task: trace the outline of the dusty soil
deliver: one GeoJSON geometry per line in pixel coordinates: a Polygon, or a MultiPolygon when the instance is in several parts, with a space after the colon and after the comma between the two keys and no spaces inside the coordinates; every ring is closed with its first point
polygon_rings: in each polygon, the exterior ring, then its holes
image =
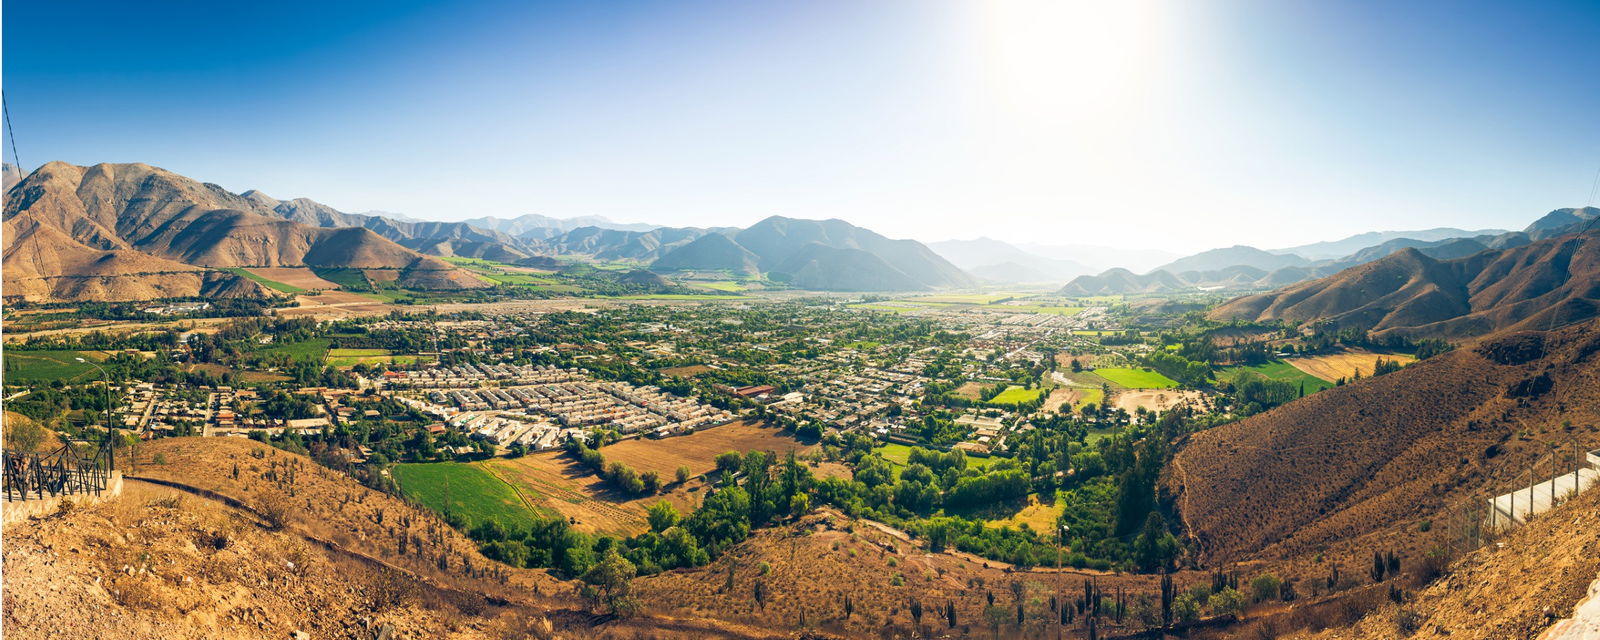
{"type": "Polygon", "coordinates": [[[1163,389],[1153,390],[1127,390],[1115,392],[1113,401],[1115,406],[1131,413],[1138,407],[1143,407],[1147,410],[1159,413],[1168,410],[1181,403],[1197,403],[1203,401],[1205,396],[1203,392],[1195,390],[1163,389]]]}
{"type": "Polygon", "coordinates": [[[1071,406],[1078,402],[1083,396],[1082,391],[1068,387],[1056,387],[1052,389],[1050,394],[1045,400],[1041,407],[1041,411],[1054,411],[1058,410],[1063,406],[1071,406]]]}
{"type": "Polygon", "coordinates": [[[279,316],[290,317],[308,316],[327,319],[385,314],[399,307],[378,300],[350,292],[335,290],[327,290],[314,295],[300,295],[295,297],[300,306],[276,310],[279,316]]]}
{"type": "Polygon", "coordinates": [[[712,370],[710,367],[703,365],[690,365],[688,366],[667,368],[659,370],[661,374],[676,377],[694,377],[712,370]]]}

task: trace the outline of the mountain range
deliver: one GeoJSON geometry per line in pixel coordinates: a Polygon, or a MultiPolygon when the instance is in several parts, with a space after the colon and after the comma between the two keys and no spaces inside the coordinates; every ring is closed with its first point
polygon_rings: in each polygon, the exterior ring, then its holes
{"type": "Polygon", "coordinates": [[[1442,260],[1410,247],[1330,276],[1266,293],[1237,298],[1212,310],[1211,317],[1218,320],[1284,321],[1324,326],[1369,328],[1376,334],[1455,337],[1481,335],[1500,330],[1557,327],[1600,315],[1600,225],[1592,217],[1577,230],[1515,247],[1482,250],[1463,257],[1442,260]]]}
{"type": "Polygon", "coordinates": [[[1319,242],[1281,249],[1271,250],[1271,253],[1296,255],[1311,260],[1333,259],[1352,254],[1366,248],[1376,246],[1393,240],[1406,239],[1428,242],[1450,239],[1507,233],[1505,229],[1488,229],[1471,231],[1455,228],[1442,227],[1433,229],[1402,231],[1380,231],[1357,234],[1340,240],[1319,242]]]}
{"type": "Polygon", "coordinates": [[[971,240],[953,240],[930,243],[928,247],[947,260],[981,280],[1006,283],[1058,282],[1093,272],[1092,268],[1072,260],[1050,258],[1026,251],[1008,243],[984,237],[971,240]]]}
{"type": "Polygon", "coordinates": [[[1219,290],[1265,290],[1332,275],[1409,249],[1435,259],[1461,258],[1484,251],[1506,249],[1569,232],[1600,216],[1600,209],[1589,207],[1553,210],[1523,230],[1481,233],[1444,228],[1412,232],[1378,232],[1358,235],[1338,241],[1272,251],[1242,245],[1206,251],[1172,261],[1140,276],[1124,268],[1075,278],[1060,290],[1061,295],[1104,295],[1219,290]],[[1314,259],[1310,257],[1332,249],[1359,247],[1350,253],[1333,259],[1314,259]],[[1453,237],[1448,234],[1458,232],[1477,235],[1453,237]],[[1368,241],[1379,241],[1368,246],[1358,246],[1368,241]]]}
{"type": "Polygon", "coordinates": [[[38,301],[89,300],[144,300],[169,297],[267,295],[260,284],[220,269],[233,267],[318,266],[395,270],[402,285],[422,289],[457,289],[487,286],[483,281],[442,261],[413,251],[362,227],[320,228],[283,218],[256,200],[144,164],[102,164],[86,167],[52,161],[34,172],[6,191],[4,265],[5,296],[38,301]]]}
{"type": "Polygon", "coordinates": [[[745,276],[761,273],[773,280],[804,289],[831,291],[915,290],[975,286],[976,280],[923,244],[913,240],[895,240],[838,219],[809,220],[772,216],[744,229],[712,231],[666,253],[651,266],[653,270],[665,272],[694,271],[726,271],[745,276]]]}

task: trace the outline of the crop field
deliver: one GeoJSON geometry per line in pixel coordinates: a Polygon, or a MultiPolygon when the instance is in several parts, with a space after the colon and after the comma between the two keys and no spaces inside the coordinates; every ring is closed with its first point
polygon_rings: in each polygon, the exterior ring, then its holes
{"type": "Polygon", "coordinates": [[[693,475],[705,474],[715,468],[715,456],[728,451],[773,451],[781,456],[789,451],[804,453],[816,449],[815,445],[807,445],[782,434],[775,428],[764,428],[747,421],[736,421],[721,426],[711,427],[689,435],[659,439],[638,439],[625,441],[602,448],[601,452],[607,461],[619,461],[641,472],[656,471],[665,479],[672,477],[678,467],[687,466],[693,475]]]}
{"type": "Polygon", "coordinates": [[[327,352],[325,361],[328,365],[338,367],[352,367],[358,364],[413,364],[419,361],[431,360],[431,356],[422,356],[405,354],[397,355],[386,349],[367,348],[369,349],[331,349],[327,352]]]}
{"type": "Polygon", "coordinates": [[[975,381],[970,381],[962,384],[951,392],[953,395],[975,401],[979,399],[983,384],[975,381]]]}
{"type": "Polygon", "coordinates": [[[256,282],[268,288],[279,292],[292,294],[305,292],[306,289],[294,286],[278,281],[239,267],[224,267],[218,269],[256,282]]]}
{"type": "Polygon", "coordinates": [[[274,345],[256,352],[263,355],[287,355],[291,360],[298,361],[302,360],[319,361],[324,360],[330,344],[330,340],[326,338],[315,338],[290,344],[274,345]]]}
{"type": "Polygon", "coordinates": [[[729,292],[739,292],[746,291],[748,288],[739,282],[728,280],[727,281],[707,282],[695,282],[689,283],[695,286],[718,291],[729,292]]]}
{"type": "Polygon", "coordinates": [[[1289,382],[1296,385],[1303,384],[1308,394],[1327,389],[1334,386],[1331,382],[1309,374],[1283,361],[1274,361],[1266,364],[1248,367],[1232,367],[1218,371],[1217,376],[1219,380],[1230,379],[1242,372],[1252,372],[1260,374],[1270,379],[1289,382]]]}
{"type": "MultiPolygon", "coordinates": [[[[516,458],[496,458],[471,464],[492,478],[534,512],[549,516],[556,515],[566,518],[580,531],[631,535],[643,532],[647,527],[645,516],[648,505],[664,498],[657,496],[634,498],[620,495],[608,488],[600,478],[571,457],[557,451],[548,451],[516,458]]],[[[682,512],[693,505],[685,496],[674,503],[682,512]]],[[[684,493],[683,487],[676,492],[684,493]]]]}
{"type": "Polygon", "coordinates": [[[694,377],[712,371],[711,367],[704,365],[688,365],[686,366],[666,368],[659,370],[661,374],[674,377],[694,377]]]}
{"type": "Polygon", "coordinates": [[[994,306],[995,308],[1005,310],[1025,311],[1035,313],[1056,315],[1075,316],[1083,311],[1085,307],[1077,306],[1068,306],[1025,304],[1003,304],[994,306]]]}
{"type": "Polygon", "coordinates": [[[1352,379],[1358,373],[1365,378],[1372,375],[1377,360],[1397,361],[1407,365],[1415,362],[1415,357],[1405,354],[1384,354],[1361,351],[1352,351],[1343,353],[1321,355],[1308,357],[1286,358],[1284,362],[1305,373],[1326,381],[1336,380],[1340,378],[1352,379]]]}
{"type": "Polygon", "coordinates": [[[1030,294],[1011,292],[991,292],[989,293],[954,294],[943,294],[905,299],[906,301],[922,303],[988,305],[1005,300],[1028,296],[1030,294]]]}
{"type": "Polygon", "coordinates": [[[266,268],[249,268],[248,272],[262,278],[280,283],[289,287],[304,290],[321,290],[338,288],[337,284],[317,276],[312,269],[305,267],[268,267],[266,268]]]}
{"type": "MultiPolygon", "coordinates": [[[[897,476],[900,469],[907,465],[912,447],[907,445],[896,443],[888,443],[872,449],[891,463],[896,469],[897,476]]],[[[967,468],[978,469],[986,469],[993,458],[967,456],[967,468]]]]}
{"type": "Polygon", "coordinates": [[[1153,370],[1126,368],[1102,368],[1094,370],[1094,374],[1105,379],[1118,386],[1131,389],[1148,389],[1177,387],[1178,383],[1153,370]]]}
{"type": "Polygon", "coordinates": [[[1012,405],[1035,401],[1039,398],[1043,390],[1039,389],[1026,389],[1020,386],[1010,386],[1007,389],[988,401],[988,404],[995,405],[1012,405]]]}
{"type": "Polygon", "coordinates": [[[441,463],[394,464],[393,473],[405,496],[436,511],[460,514],[472,524],[495,518],[508,527],[527,529],[533,521],[534,511],[512,487],[482,467],[472,463],[441,462],[441,463]]]}
{"type": "Polygon", "coordinates": [[[313,268],[312,270],[318,278],[335,284],[346,291],[370,291],[365,275],[361,270],[350,268],[313,268]]]}
{"type": "Polygon", "coordinates": [[[704,295],[688,294],[644,294],[642,295],[612,296],[611,299],[626,300],[666,300],[689,301],[712,301],[735,300],[747,300],[747,296],[737,295],[726,295],[708,294],[704,295]]]}
{"type": "Polygon", "coordinates": [[[1065,504],[1054,496],[1043,496],[1039,494],[1030,494],[1026,499],[1022,508],[1008,517],[988,520],[984,523],[986,527],[995,528],[1008,526],[1014,529],[1026,529],[1042,536],[1050,536],[1054,531],[1065,504]]]}
{"type": "Polygon", "coordinates": [[[1091,389],[1077,389],[1073,390],[1078,394],[1074,401],[1073,408],[1077,410],[1089,404],[1094,404],[1098,405],[1102,403],[1104,399],[1104,391],[1098,388],[1091,389]]]}
{"type": "Polygon", "coordinates": [[[4,377],[8,383],[48,382],[54,380],[92,379],[99,374],[91,364],[74,360],[81,357],[92,362],[104,360],[106,354],[96,351],[85,352],[56,350],[50,351],[32,351],[13,349],[6,349],[4,356],[4,377]]]}

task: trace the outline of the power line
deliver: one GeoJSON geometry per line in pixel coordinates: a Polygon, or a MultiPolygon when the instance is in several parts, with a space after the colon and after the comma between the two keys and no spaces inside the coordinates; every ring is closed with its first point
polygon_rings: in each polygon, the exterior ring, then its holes
{"type": "Polygon", "coordinates": [[[1586,204],[1586,206],[1594,206],[1597,196],[1600,196],[1600,168],[1597,169],[1586,204]]]}
{"type": "MultiPolygon", "coordinates": [[[[5,100],[5,93],[0,90],[0,109],[5,110],[5,134],[11,138],[11,160],[16,160],[16,170],[22,171],[22,159],[21,155],[16,154],[16,131],[11,131],[11,106],[5,100]]],[[[1590,195],[1590,201],[1595,199],[1590,195]]]]}

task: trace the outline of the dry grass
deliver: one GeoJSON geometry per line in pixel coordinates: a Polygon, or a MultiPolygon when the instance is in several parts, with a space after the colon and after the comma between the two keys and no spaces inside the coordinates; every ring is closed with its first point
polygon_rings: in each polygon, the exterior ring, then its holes
{"type": "MultiPolygon", "coordinates": [[[[1202,561],[1211,564],[1252,560],[1279,566],[1286,575],[1321,579],[1335,560],[1347,568],[1366,566],[1374,549],[1393,551],[1412,564],[1440,541],[1439,535],[1449,522],[1472,522],[1471,509],[1480,507],[1486,497],[1512,489],[1534,461],[1549,455],[1552,442],[1591,448],[1600,446],[1600,418],[1600,328],[1592,325],[1553,333],[1547,359],[1526,364],[1498,364],[1471,348],[1459,349],[1393,373],[1322,392],[1264,414],[1195,434],[1185,443],[1168,470],[1163,490],[1172,496],[1198,541],[1202,561]],[[1508,397],[1507,391],[1536,372],[1547,372],[1555,382],[1552,391],[1533,397],[1508,397]],[[1560,426],[1564,419],[1578,425],[1569,430],[1560,426]],[[1432,533],[1423,533],[1423,521],[1431,523],[1432,533]]],[[[1538,473],[1554,475],[1547,464],[1538,473]]]]}
{"type": "MultiPolygon", "coordinates": [[[[715,469],[714,456],[727,451],[807,452],[813,449],[772,429],[741,421],[680,437],[657,440],[648,439],[630,440],[602,448],[606,462],[619,461],[641,472],[656,471],[665,489],[661,495],[632,496],[620,494],[606,485],[598,476],[565,453],[550,451],[514,458],[497,458],[480,464],[517,490],[531,510],[548,515],[558,514],[571,520],[579,530],[632,536],[648,529],[644,518],[648,506],[664,499],[684,513],[692,512],[702,499],[706,486],[701,476],[715,469]],[[692,480],[679,486],[674,474],[680,466],[690,468],[692,480]]],[[[819,469],[814,470],[820,475],[840,474],[841,469],[819,469]]]]}
{"type": "Polygon", "coordinates": [[[715,468],[714,460],[716,455],[729,451],[772,451],[781,455],[792,450],[798,454],[813,451],[815,446],[801,443],[773,428],[763,427],[752,421],[736,421],[688,435],[657,440],[649,439],[628,440],[601,449],[607,461],[619,461],[642,472],[655,471],[665,479],[671,478],[678,467],[687,466],[693,475],[705,474],[715,468]]]}
{"type": "Polygon", "coordinates": [[[1285,359],[1286,363],[1312,376],[1331,381],[1341,378],[1353,379],[1359,371],[1360,376],[1367,377],[1372,375],[1377,360],[1381,359],[1409,364],[1416,361],[1414,357],[1406,354],[1381,354],[1364,351],[1349,351],[1341,353],[1285,359]]]}

